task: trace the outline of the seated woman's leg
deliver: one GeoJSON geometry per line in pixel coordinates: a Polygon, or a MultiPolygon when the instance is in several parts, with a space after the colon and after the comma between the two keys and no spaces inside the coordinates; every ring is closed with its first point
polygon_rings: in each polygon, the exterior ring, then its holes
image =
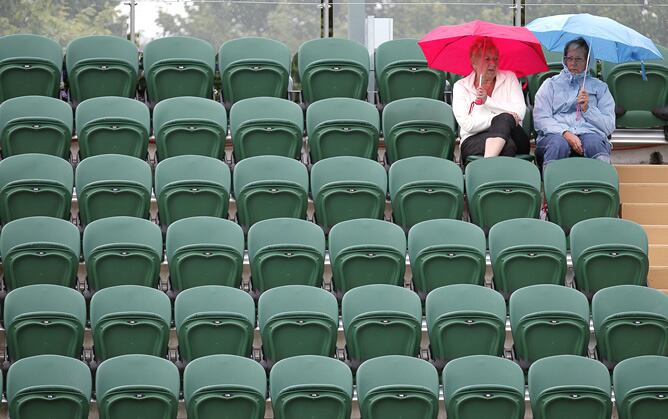
{"type": "Polygon", "coordinates": [[[535,152],[536,158],[539,164],[542,164],[543,169],[545,169],[546,165],[555,160],[561,159],[569,157],[571,150],[570,146],[561,134],[549,134],[542,138],[537,142],[535,152]]]}
{"type": "Polygon", "coordinates": [[[611,145],[607,138],[597,134],[592,133],[590,134],[583,134],[579,136],[582,142],[585,157],[597,159],[609,163],[611,162],[610,155],[611,149],[611,145]]]}
{"type": "Polygon", "coordinates": [[[514,156],[516,152],[516,146],[512,140],[511,134],[513,130],[517,125],[513,116],[507,113],[503,113],[496,116],[492,119],[488,137],[485,144],[485,148],[484,157],[492,157],[501,155],[508,156],[514,156]]]}

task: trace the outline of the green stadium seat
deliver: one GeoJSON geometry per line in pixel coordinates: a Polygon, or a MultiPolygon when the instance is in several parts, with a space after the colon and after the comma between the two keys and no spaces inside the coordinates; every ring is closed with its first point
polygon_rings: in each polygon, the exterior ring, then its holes
{"type": "Polygon", "coordinates": [[[572,157],[566,159],[558,160],[547,165],[544,171],[544,187],[545,197],[548,204],[548,215],[550,220],[560,225],[568,234],[573,226],[578,222],[586,219],[600,217],[618,217],[620,200],[618,186],[618,176],[614,166],[599,160],[581,157],[572,157]]]}
{"type": "Polygon", "coordinates": [[[287,94],[291,63],[290,58],[290,51],[284,43],[272,39],[256,37],[243,37],[227,41],[221,46],[218,56],[219,67],[222,81],[223,97],[226,102],[231,104],[244,99],[256,97],[267,97],[286,98],[287,94]]]}
{"type": "Polygon", "coordinates": [[[139,54],[136,45],[129,40],[114,36],[99,35],[95,36],[85,36],[75,39],[68,44],[66,52],[66,63],[70,92],[73,99],[78,102],[94,97],[113,96],[134,97],[136,93],[139,71],[139,54]]]}
{"type": "Polygon", "coordinates": [[[95,381],[97,407],[100,419],[152,418],[171,419],[177,419],[180,381],[179,372],[176,366],[167,360],[148,355],[125,355],[110,359],[100,364],[97,370],[95,381]]]}
{"type": "Polygon", "coordinates": [[[338,308],[336,299],[331,293],[321,288],[303,285],[285,285],[268,290],[261,294],[258,303],[258,320],[262,341],[264,357],[270,362],[276,362],[289,357],[300,355],[309,355],[334,356],[336,347],[338,324],[338,308]]]}
{"type": "MultiPolygon", "coordinates": [[[[564,67],[563,58],[563,52],[554,52],[544,49],[543,51],[548,67],[547,71],[527,76],[527,89],[526,91],[529,99],[529,103],[533,104],[534,102],[536,93],[544,81],[560,73],[564,67]]],[[[593,73],[591,69],[589,73],[593,73]]]]}
{"type": "Polygon", "coordinates": [[[464,205],[464,184],[462,172],[459,166],[453,162],[440,158],[428,156],[417,156],[403,159],[396,162],[390,167],[388,176],[389,189],[394,221],[406,230],[410,229],[414,225],[425,220],[446,218],[453,219],[461,219],[464,205]]]}
{"type": "Polygon", "coordinates": [[[406,236],[400,227],[385,221],[373,219],[356,219],[340,222],[331,229],[329,236],[329,252],[334,288],[340,296],[349,290],[359,286],[371,284],[386,284],[403,286],[406,267],[406,236]]]}
{"type": "Polygon", "coordinates": [[[420,156],[430,156],[444,158],[452,160],[455,147],[456,129],[456,124],[452,108],[449,104],[437,100],[425,98],[407,98],[394,101],[383,107],[382,122],[387,161],[394,162],[407,157],[420,156]]]}
{"type": "Polygon", "coordinates": [[[134,99],[119,97],[98,97],[81,102],[76,108],[75,122],[79,147],[79,156],[82,160],[93,155],[106,154],[122,154],[145,159],[147,154],[150,129],[150,119],[148,107],[143,103],[134,99]]]}
{"type": "Polygon", "coordinates": [[[219,354],[229,354],[249,357],[251,353],[254,334],[255,320],[255,307],[252,297],[247,293],[239,289],[223,286],[208,285],[190,288],[179,293],[176,298],[174,305],[174,315],[179,345],[179,353],[182,359],[186,362],[210,355],[219,354]]]}
{"type": "Polygon", "coordinates": [[[114,216],[133,216],[147,219],[149,215],[152,185],[152,176],[150,164],[136,157],[113,154],[104,154],[86,158],[77,165],[75,175],[75,182],[80,221],[84,225],[98,219],[114,216]]]}
{"type": "Polygon", "coordinates": [[[309,106],[306,112],[306,131],[307,131],[311,162],[315,162],[329,157],[342,156],[355,156],[373,159],[377,159],[380,125],[380,119],[377,109],[371,104],[365,101],[355,99],[335,97],[321,100],[309,106]]]}
{"type": "Polygon", "coordinates": [[[191,37],[181,36],[159,38],[149,42],[145,45],[143,53],[143,65],[149,101],[155,103],[168,98],[180,96],[193,96],[207,98],[212,96],[215,65],[215,52],[211,44],[203,40],[191,37]]]}
{"type": "Polygon", "coordinates": [[[327,231],[338,222],[358,218],[368,218],[383,219],[387,189],[387,176],[383,167],[378,162],[363,158],[350,156],[340,156],[322,160],[313,165],[311,172],[311,192],[315,205],[316,221],[327,231]]]}
{"type": "Polygon", "coordinates": [[[6,389],[9,415],[13,418],[21,419],[30,418],[59,418],[84,419],[88,418],[92,384],[91,374],[87,365],[81,361],[76,359],[58,355],[39,355],[19,360],[12,364],[7,374],[7,380],[6,389]]]}
{"type": "Polygon", "coordinates": [[[346,97],[358,99],[365,99],[367,95],[368,78],[370,65],[369,54],[364,46],[352,40],[332,38],[320,38],[305,42],[298,49],[298,69],[302,87],[302,94],[305,102],[312,103],[322,99],[333,97],[346,97]]]}
{"type": "Polygon", "coordinates": [[[57,42],[47,37],[27,34],[14,34],[0,37],[0,102],[17,96],[35,95],[56,97],[60,89],[61,72],[63,61],[63,50],[57,42]]]}
{"type": "Polygon", "coordinates": [[[209,216],[223,218],[227,218],[231,180],[231,174],[228,166],[220,160],[205,156],[187,155],[173,157],[163,160],[156,166],[154,186],[158,204],[160,223],[166,225],[183,218],[198,216],[209,216]]]}
{"type": "Polygon", "coordinates": [[[408,232],[408,253],[411,265],[412,281],[415,288],[421,295],[425,295],[429,292],[441,286],[463,283],[483,285],[486,268],[486,242],[483,230],[473,224],[458,220],[436,219],[421,222],[413,226],[408,232]]]}
{"type": "Polygon", "coordinates": [[[438,397],[439,391],[438,374],[434,366],[428,362],[417,358],[397,355],[371,359],[363,363],[357,371],[357,392],[361,416],[365,419],[400,419],[404,418],[419,419],[436,419],[438,415],[438,397]]]}
{"type": "Polygon", "coordinates": [[[613,386],[615,393],[617,411],[620,419],[649,419],[660,418],[666,414],[665,398],[668,391],[668,358],[661,356],[639,356],[619,362],[613,372],[613,386]]]}
{"type": "Polygon", "coordinates": [[[592,318],[596,337],[597,351],[600,359],[609,366],[613,366],[622,360],[643,355],[653,355],[668,356],[668,296],[656,289],[633,285],[620,285],[602,289],[595,294],[592,300],[592,318]]]}
{"type": "Polygon", "coordinates": [[[285,218],[275,218],[261,221],[255,224],[249,229],[247,243],[253,289],[263,292],[268,289],[284,285],[307,285],[319,287],[322,281],[324,269],[325,249],[325,237],[322,229],[315,224],[304,220],[285,218]]]}
{"type": "Polygon", "coordinates": [[[375,53],[375,71],[379,94],[382,103],[387,105],[394,100],[413,97],[422,97],[443,100],[446,78],[444,72],[429,68],[425,57],[416,39],[398,39],[386,41],[377,47],[375,53]]]}
{"type": "Polygon", "coordinates": [[[166,235],[166,254],[170,275],[170,282],[174,290],[179,291],[202,285],[223,285],[237,288],[240,286],[243,267],[244,241],[243,231],[238,225],[231,221],[213,217],[200,216],[181,219],[169,225],[166,235]]]}
{"type": "Polygon", "coordinates": [[[471,355],[480,355],[503,356],[505,333],[506,309],[505,302],[501,294],[489,288],[477,285],[467,284],[454,284],[435,289],[427,295],[425,307],[427,325],[431,350],[431,358],[442,364],[451,360],[471,355]]]}
{"type": "Polygon", "coordinates": [[[448,363],[443,370],[442,379],[444,386],[445,405],[448,419],[473,419],[497,417],[507,419],[523,419],[525,413],[524,392],[524,374],[517,364],[504,358],[486,355],[477,355],[457,359],[448,363]]]}
{"type": "Polygon", "coordinates": [[[37,284],[50,284],[74,287],[76,282],[80,255],[80,236],[78,228],[68,221],[50,217],[35,216],[19,219],[5,224],[0,233],[0,253],[3,263],[5,288],[10,291],[23,286],[37,284]]]}
{"type": "Polygon", "coordinates": [[[299,105],[286,99],[267,97],[256,97],[242,100],[234,104],[230,110],[230,128],[234,152],[234,158],[238,162],[248,157],[264,155],[276,155],[293,158],[299,158],[302,148],[304,129],[304,115],[299,105]]]}
{"type": "Polygon", "coordinates": [[[611,390],[611,382],[609,373],[603,364],[595,360],[585,357],[573,355],[559,355],[541,359],[532,364],[528,373],[528,386],[533,418],[538,419],[580,418],[595,419],[610,419],[612,413],[611,390]]]}
{"type": "Polygon", "coordinates": [[[159,281],[160,266],[162,259],[162,235],[159,227],[150,221],[134,217],[119,216],[105,218],[91,222],[84,230],[83,239],[83,251],[89,287],[95,290],[118,285],[143,285],[149,287],[156,287],[159,281]]]}
{"type": "Polygon", "coordinates": [[[224,158],[227,129],[227,117],[225,109],[220,103],[206,98],[182,96],[163,100],[155,106],[153,113],[153,123],[158,159],[163,159],[180,155],[202,155],[220,159],[224,158]]]}
{"type": "Polygon", "coordinates": [[[171,319],[171,305],[169,299],[165,293],[159,290],[143,286],[129,285],[120,285],[100,290],[93,295],[90,302],[90,320],[94,343],[95,358],[102,361],[116,356],[130,354],[145,354],[163,357],[167,354],[169,334],[171,319]]]}
{"type": "Polygon", "coordinates": [[[183,391],[188,417],[198,419],[220,419],[223,411],[225,419],[263,419],[265,411],[265,401],[267,389],[267,378],[264,370],[260,364],[248,358],[232,355],[211,355],[194,360],[186,365],[183,380],[183,391]]]}
{"type": "Polygon", "coordinates": [[[629,284],[630,285],[646,285],[649,266],[648,253],[648,241],[647,234],[641,226],[632,221],[614,218],[601,217],[581,221],[573,226],[570,236],[570,246],[577,288],[590,297],[599,290],[609,286],[629,284]]]}
{"type": "Polygon", "coordinates": [[[83,295],[74,289],[62,286],[45,284],[27,286],[8,292],[4,302],[4,322],[9,359],[16,360],[36,355],[48,354],[61,355],[76,358],[81,355],[86,319],[86,305],[83,295]]]}
{"type": "Polygon", "coordinates": [[[266,155],[250,157],[239,162],[234,167],[233,180],[236,202],[236,211],[238,222],[243,226],[248,227],[259,221],[271,218],[294,218],[305,219],[308,203],[309,178],[306,166],[296,160],[287,157],[266,155]]]}
{"type": "Polygon", "coordinates": [[[312,355],[303,355],[281,360],[275,364],[271,370],[269,378],[273,412],[276,419],[306,418],[337,419],[346,419],[350,418],[352,408],[353,378],[350,369],[341,361],[327,357],[312,355]]]}
{"type": "Polygon", "coordinates": [[[23,96],[7,100],[0,105],[0,142],[3,158],[19,154],[32,153],[48,154],[69,159],[73,125],[72,109],[67,103],[58,99],[41,96],[23,96]]]}
{"type": "Polygon", "coordinates": [[[16,219],[34,216],[47,216],[64,219],[68,218],[70,214],[74,176],[73,169],[69,162],[59,157],[42,154],[29,153],[12,156],[0,161],[0,220],[4,224],[16,219]]]}

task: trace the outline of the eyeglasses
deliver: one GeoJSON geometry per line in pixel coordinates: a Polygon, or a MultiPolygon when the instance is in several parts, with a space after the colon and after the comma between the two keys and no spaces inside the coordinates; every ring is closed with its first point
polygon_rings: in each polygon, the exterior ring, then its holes
{"type": "Polygon", "coordinates": [[[564,61],[568,63],[582,64],[585,60],[584,58],[576,57],[564,57],[564,61]]]}

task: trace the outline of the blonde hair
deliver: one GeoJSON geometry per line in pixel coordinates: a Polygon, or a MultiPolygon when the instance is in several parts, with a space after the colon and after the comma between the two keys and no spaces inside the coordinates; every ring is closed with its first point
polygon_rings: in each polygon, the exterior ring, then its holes
{"type": "Polygon", "coordinates": [[[482,57],[485,52],[496,52],[498,56],[498,49],[494,43],[492,39],[486,38],[478,38],[471,46],[469,50],[470,60],[478,60],[482,57]]]}

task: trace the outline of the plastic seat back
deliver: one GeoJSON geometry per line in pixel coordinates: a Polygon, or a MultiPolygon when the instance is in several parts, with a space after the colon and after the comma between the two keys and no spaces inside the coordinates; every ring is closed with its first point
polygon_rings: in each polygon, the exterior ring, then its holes
{"type": "MultiPolygon", "coordinates": [[[[563,53],[559,52],[554,52],[544,49],[542,49],[548,65],[548,71],[543,72],[527,76],[527,93],[530,103],[535,103],[535,96],[538,90],[544,81],[560,73],[564,67],[563,60],[563,53]]],[[[596,76],[592,74],[592,76],[596,76]]]]}
{"type": "Polygon", "coordinates": [[[159,227],[150,221],[134,217],[119,216],[105,218],[91,222],[84,231],[83,238],[83,251],[89,287],[96,290],[117,285],[142,285],[150,287],[156,287],[159,281],[160,266],[162,259],[162,235],[159,227]]]}
{"type": "Polygon", "coordinates": [[[73,169],[69,162],[62,158],[43,154],[36,154],[30,153],[17,155],[3,159],[0,163],[0,220],[4,224],[16,219],[34,216],[46,216],[65,219],[70,216],[72,193],[74,180],[73,169]]]}
{"type": "Polygon", "coordinates": [[[56,97],[60,88],[61,71],[63,62],[63,52],[61,47],[56,41],[42,36],[26,34],[16,34],[0,37],[0,102],[17,96],[35,95],[56,97]]]}
{"type": "Polygon", "coordinates": [[[7,100],[0,105],[0,145],[4,157],[20,154],[31,153],[48,154],[64,158],[69,158],[73,124],[72,109],[67,103],[58,99],[41,96],[23,96],[7,100]]]}
{"type": "Polygon", "coordinates": [[[143,65],[149,100],[154,103],[168,98],[180,96],[192,96],[210,98],[212,93],[215,65],[215,51],[209,43],[200,39],[182,36],[175,36],[155,39],[145,45],[143,53],[143,65]]]}
{"type": "Polygon", "coordinates": [[[355,156],[373,159],[377,157],[380,126],[380,119],[377,109],[371,104],[365,101],[355,99],[335,97],[321,100],[308,107],[306,114],[306,128],[309,144],[311,161],[316,162],[325,158],[339,156],[355,156]]]}
{"type": "Polygon", "coordinates": [[[187,362],[198,358],[216,354],[229,354],[247,357],[251,354],[255,323],[255,307],[252,297],[247,293],[238,289],[226,286],[207,285],[187,289],[177,295],[174,305],[174,315],[179,345],[179,354],[187,362]]]}
{"type": "Polygon", "coordinates": [[[16,360],[36,355],[51,354],[67,356],[76,358],[81,355],[86,317],[86,306],[83,295],[74,289],[55,285],[32,285],[13,290],[7,294],[4,304],[4,323],[6,330],[7,345],[10,358],[16,360]]]}
{"type": "Polygon", "coordinates": [[[329,38],[322,38],[305,42],[298,49],[298,66],[304,100],[309,103],[332,97],[347,97],[359,99],[364,99],[367,94],[368,76],[370,65],[369,54],[366,48],[357,42],[345,39],[329,38]]]}
{"type": "Polygon", "coordinates": [[[129,40],[114,36],[99,35],[79,37],[68,44],[66,52],[66,64],[71,96],[78,102],[94,97],[113,96],[131,97],[135,96],[139,72],[139,55],[136,45],[129,40]]]}
{"type": "Polygon", "coordinates": [[[287,94],[290,69],[290,52],[287,46],[279,41],[267,38],[253,37],[245,37],[226,41],[220,48],[218,59],[223,88],[223,97],[226,103],[234,103],[240,100],[256,97],[268,97],[285,98],[287,94]]]}
{"type": "Polygon", "coordinates": [[[661,356],[648,356],[636,357],[622,361],[615,368],[613,372],[613,385],[615,393],[617,411],[620,419],[647,419],[660,417],[666,412],[665,399],[668,389],[668,358],[661,356]]]}
{"type": "Polygon", "coordinates": [[[387,156],[388,161],[395,162],[400,159],[416,156],[430,156],[444,158],[452,160],[455,146],[456,130],[456,124],[452,108],[449,104],[437,100],[425,98],[406,98],[394,101],[384,107],[382,117],[382,123],[387,156]]]}
{"type": "Polygon", "coordinates": [[[102,154],[122,154],[144,159],[147,153],[150,128],[149,108],[143,103],[134,99],[119,97],[97,97],[82,102],[77,106],[75,120],[79,146],[79,155],[82,160],[90,156],[102,154]]]}
{"type": "Polygon", "coordinates": [[[155,106],[153,114],[153,124],[158,158],[163,159],[180,155],[202,155],[222,159],[224,156],[227,131],[227,117],[225,109],[219,102],[209,99],[185,96],[167,99],[162,101],[155,106]]]}
{"type": "Polygon", "coordinates": [[[178,291],[202,285],[223,285],[238,288],[241,282],[241,277],[243,266],[244,242],[243,231],[238,225],[231,221],[213,217],[200,216],[181,219],[169,225],[166,235],[166,252],[172,288],[178,291]]]}

